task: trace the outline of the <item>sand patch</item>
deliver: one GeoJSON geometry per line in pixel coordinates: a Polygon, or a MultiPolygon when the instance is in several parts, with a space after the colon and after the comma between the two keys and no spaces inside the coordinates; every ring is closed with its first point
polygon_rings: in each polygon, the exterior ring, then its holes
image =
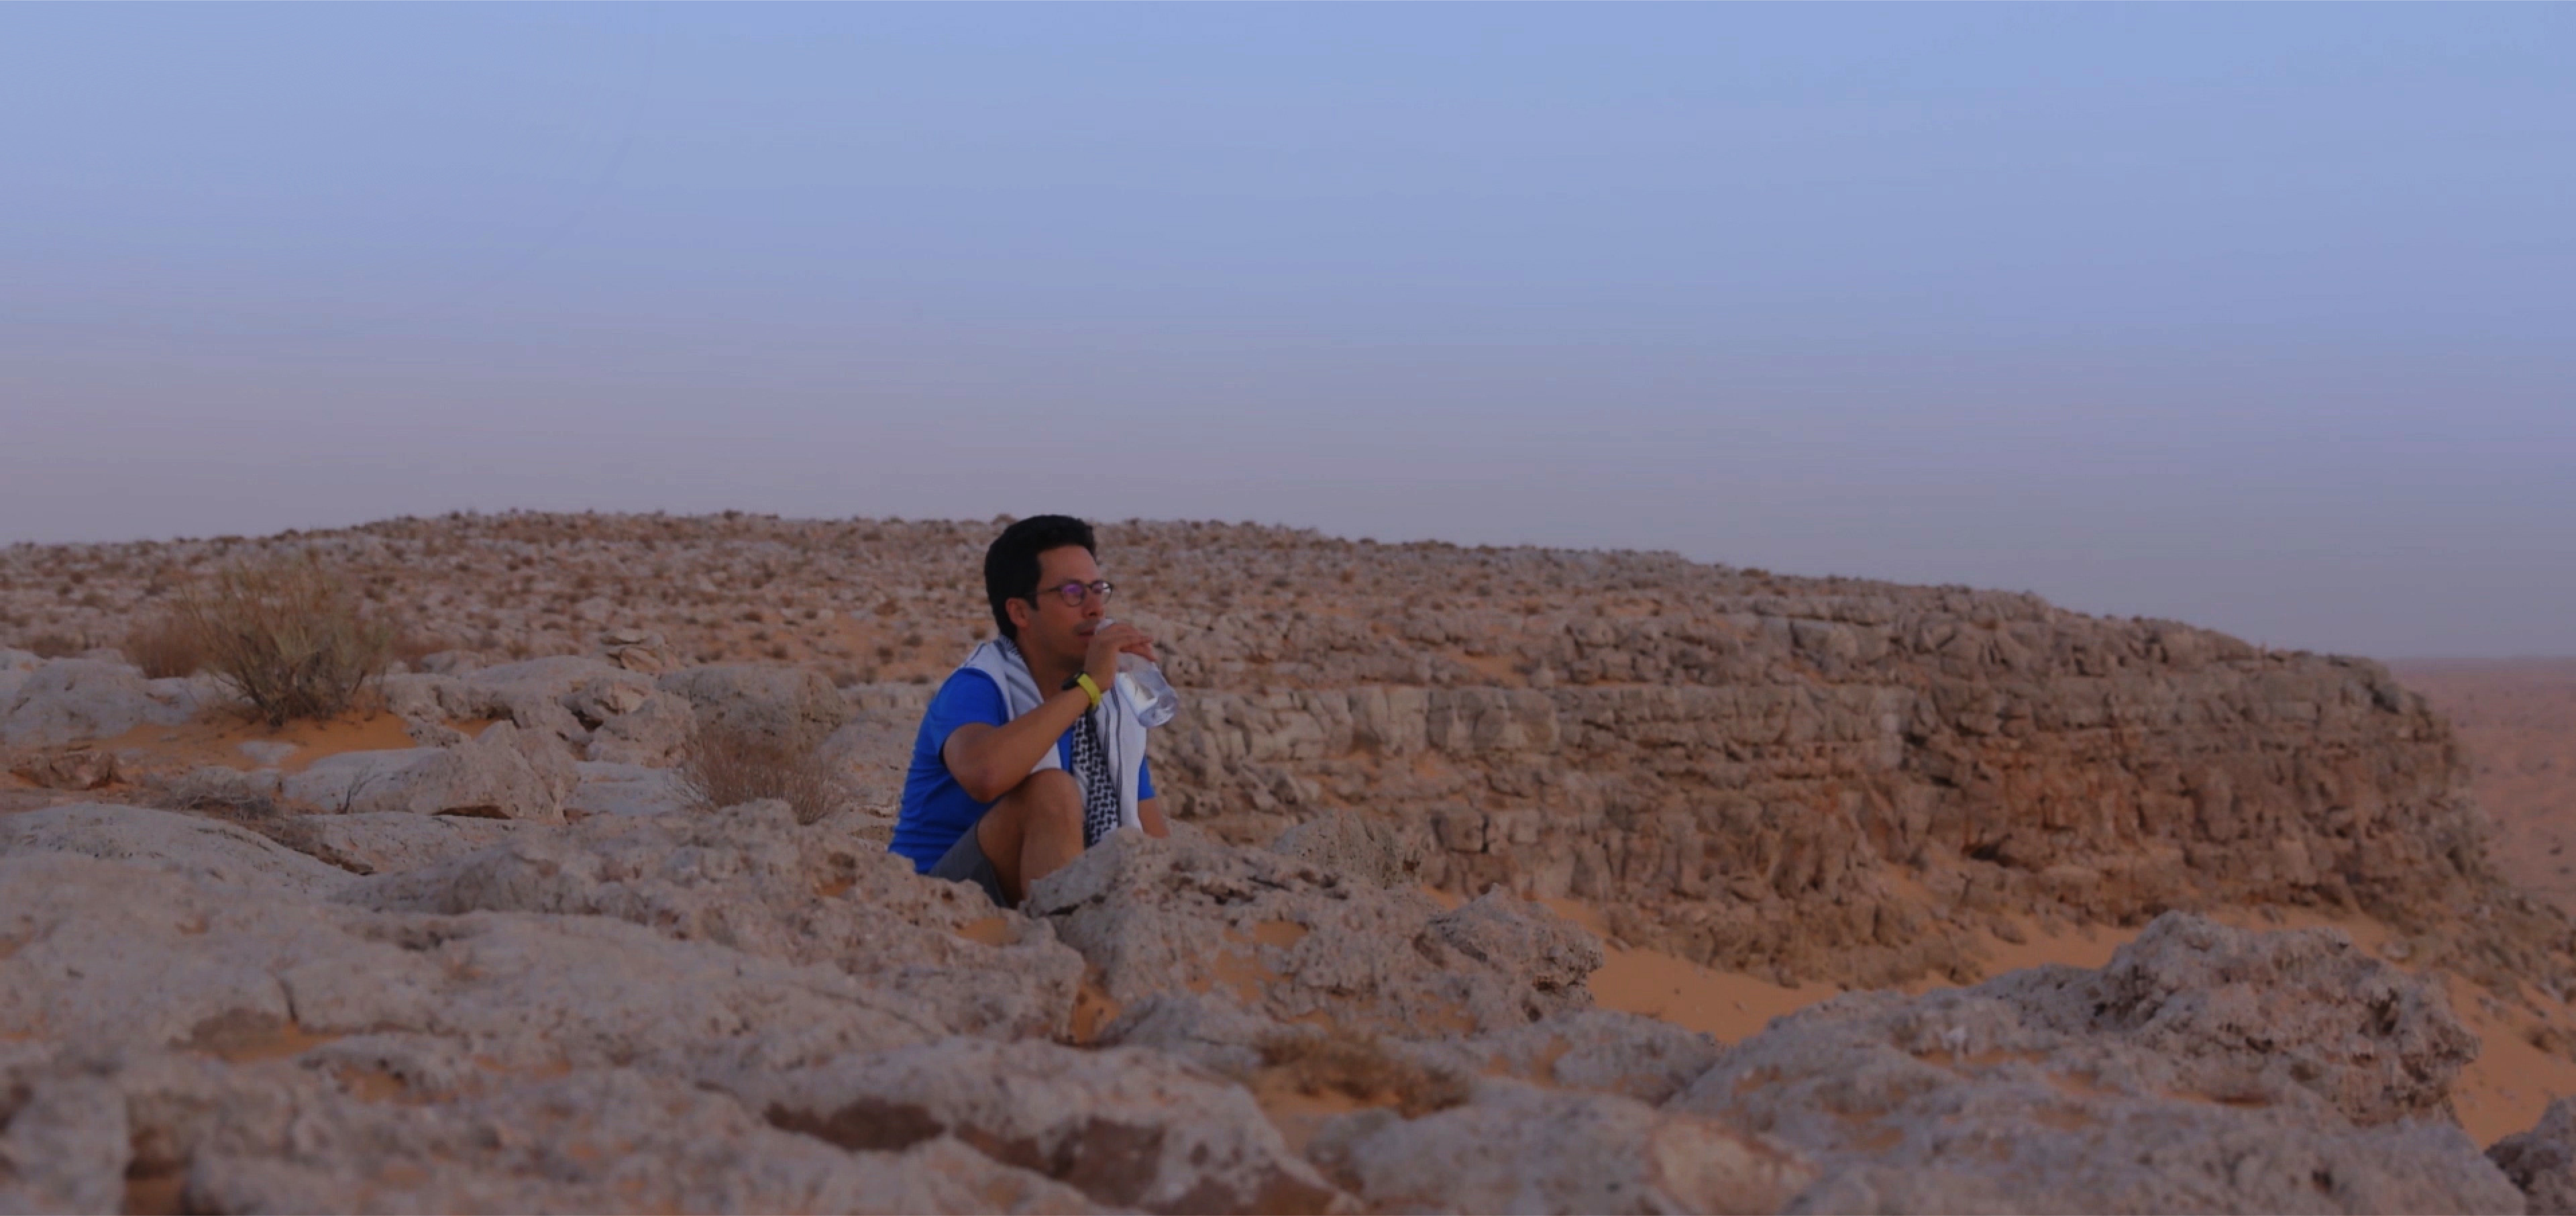
{"type": "Polygon", "coordinates": [[[1087,972],[1079,984],[1069,1026],[1069,1037],[1074,1045],[1087,1045],[1097,1040],[1100,1030],[1123,1012],[1120,1004],[1107,993],[1095,975],[1087,972]]]}
{"type": "MultiPolygon", "coordinates": [[[[296,748],[275,765],[283,773],[299,773],[325,757],[355,751],[398,750],[416,747],[402,718],[377,711],[341,715],[330,719],[293,721],[279,728],[222,714],[175,726],[144,725],[93,745],[96,749],[132,759],[147,767],[192,768],[211,765],[247,771],[259,766],[242,748],[242,744],[288,744],[296,748]]],[[[492,721],[481,719],[449,724],[468,736],[478,736],[492,721]]]]}
{"type": "Polygon", "coordinates": [[[174,1172],[143,1177],[126,1178],[120,1211],[128,1216],[181,1216],[186,1210],[182,1200],[186,1178],[184,1172],[174,1172]]]}

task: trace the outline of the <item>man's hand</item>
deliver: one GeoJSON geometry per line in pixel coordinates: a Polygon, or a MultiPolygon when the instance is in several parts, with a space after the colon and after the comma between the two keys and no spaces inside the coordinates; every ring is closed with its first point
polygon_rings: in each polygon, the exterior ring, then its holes
{"type": "Polygon", "coordinates": [[[1110,688],[1118,672],[1118,656],[1122,653],[1135,653],[1150,662],[1158,662],[1150,640],[1134,626],[1125,622],[1111,621],[1094,630],[1090,636],[1083,670],[1104,691],[1110,688]]]}

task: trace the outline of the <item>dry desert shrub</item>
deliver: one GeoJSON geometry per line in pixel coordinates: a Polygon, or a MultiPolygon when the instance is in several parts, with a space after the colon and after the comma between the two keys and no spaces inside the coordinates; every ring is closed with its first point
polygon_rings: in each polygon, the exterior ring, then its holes
{"type": "Polygon", "coordinates": [[[1265,1066],[1281,1069],[1285,1078],[1303,1093],[1317,1095],[1333,1092],[1368,1104],[1390,1103],[1408,1118],[1464,1104],[1470,1094],[1467,1080],[1454,1074],[1430,1069],[1392,1054],[1381,1041],[1337,1026],[1321,1031],[1287,1031],[1267,1036],[1257,1044],[1265,1066]]]}
{"type": "Polygon", "coordinates": [[[828,814],[843,797],[841,779],[821,753],[820,738],[807,736],[783,740],[767,733],[717,723],[704,725],[692,736],[677,772],[686,789],[708,810],[768,799],[787,801],[799,824],[813,824],[828,814]]]}
{"type": "Polygon", "coordinates": [[[139,623],[128,632],[121,646],[122,653],[150,679],[191,676],[206,666],[206,653],[200,636],[177,612],[168,612],[139,623]]]}
{"type": "Polygon", "coordinates": [[[394,632],[384,621],[367,616],[342,582],[314,560],[290,558],[226,569],[178,591],[173,613],[201,649],[205,666],[248,701],[255,716],[275,726],[297,718],[326,718],[350,709],[363,689],[386,669],[394,632]]]}

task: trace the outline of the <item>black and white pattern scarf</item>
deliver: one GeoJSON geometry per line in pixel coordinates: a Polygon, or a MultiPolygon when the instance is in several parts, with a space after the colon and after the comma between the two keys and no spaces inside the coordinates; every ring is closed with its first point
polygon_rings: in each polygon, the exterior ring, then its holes
{"type": "Polygon", "coordinates": [[[1120,825],[1121,809],[1116,776],[1111,770],[1096,720],[1097,712],[1085,712],[1077,722],[1073,747],[1073,772],[1083,793],[1084,815],[1084,848],[1092,848],[1120,825]]]}

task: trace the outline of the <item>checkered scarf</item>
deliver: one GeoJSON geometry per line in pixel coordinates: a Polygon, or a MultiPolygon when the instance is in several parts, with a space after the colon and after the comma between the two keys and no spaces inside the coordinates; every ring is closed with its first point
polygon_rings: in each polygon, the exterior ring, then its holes
{"type": "Polygon", "coordinates": [[[1073,773],[1083,793],[1084,815],[1084,848],[1093,847],[1120,825],[1121,809],[1115,776],[1112,772],[1099,731],[1096,712],[1085,712],[1078,721],[1073,740],[1073,773]]]}

